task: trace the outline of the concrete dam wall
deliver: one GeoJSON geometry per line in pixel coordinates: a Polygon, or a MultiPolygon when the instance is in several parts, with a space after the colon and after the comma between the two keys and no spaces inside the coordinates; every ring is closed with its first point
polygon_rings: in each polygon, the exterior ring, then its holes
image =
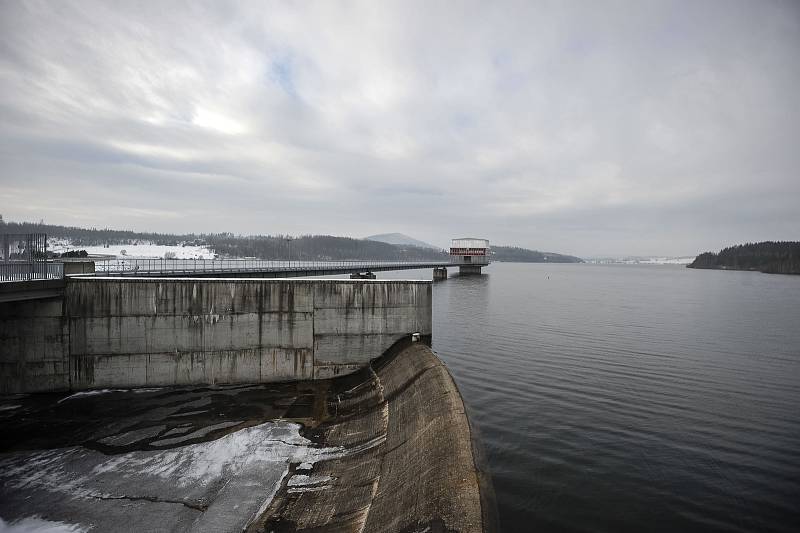
{"type": "Polygon", "coordinates": [[[431,333],[431,283],[423,281],[366,281],[332,280],[77,278],[69,279],[62,298],[0,304],[0,393],[227,383],[253,383],[294,380],[323,379],[354,372],[381,355],[397,341],[417,331],[425,337],[431,333]]]}
{"type": "Polygon", "coordinates": [[[497,517],[490,476],[481,457],[481,447],[458,389],[446,367],[426,345],[404,340],[358,372],[328,380],[213,387],[197,386],[117,390],[88,395],[66,393],[0,397],[5,432],[0,435],[0,518],[12,522],[34,516],[82,531],[162,531],[203,533],[247,532],[386,533],[488,533],[497,531],[497,517]]]}

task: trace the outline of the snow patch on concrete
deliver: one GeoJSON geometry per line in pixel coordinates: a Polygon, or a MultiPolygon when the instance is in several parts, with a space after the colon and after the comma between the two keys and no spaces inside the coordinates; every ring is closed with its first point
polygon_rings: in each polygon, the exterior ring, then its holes
{"type": "Polygon", "coordinates": [[[215,440],[157,452],[133,452],[114,457],[96,466],[93,473],[97,474],[112,471],[122,475],[149,475],[167,478],[180,485],[199,483],[205,484],[224,475],[229,476],[247,467],[250,463],[263,461],[285,463],[314,462],[334,457],[343,453],[341,448],[318,448],[310,441],[301,436],[299,424],[284,422],[270,422],[236,431],[215,440]]]}
{"type": "Polygon", "coordinates": [[[28,517],[9,523],[0,518],[0,533],[86,533],[91,528],[80,525],[49,521],[35,516],[33,517],[28,517]]]}

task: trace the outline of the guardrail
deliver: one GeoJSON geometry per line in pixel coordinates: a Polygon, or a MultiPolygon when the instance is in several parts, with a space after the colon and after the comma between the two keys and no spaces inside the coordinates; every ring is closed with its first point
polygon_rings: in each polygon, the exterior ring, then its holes
{"type": "Polygon", "coordinates": [[[64,277],[63,263],[37,262],[30,263],[13,261],[11,262],[0,262],[0,282],[25,281],[55,279],[60,279],[64,277]]]}
{"type": "Polygon", "coordinates": [[[142,275],[165,274],[171,275],[184,274],[188,275],[204,273],[265,272],[309,272],[339,270],[343,272],[379,269],[399,269],[428,268],[434,266],[449,266],[449,261],[436,262],[432,261],[408,262],[376,261],[309,261],[238,259],[115,259],[95,262],[95,274],[118,275],[142,275]]]}

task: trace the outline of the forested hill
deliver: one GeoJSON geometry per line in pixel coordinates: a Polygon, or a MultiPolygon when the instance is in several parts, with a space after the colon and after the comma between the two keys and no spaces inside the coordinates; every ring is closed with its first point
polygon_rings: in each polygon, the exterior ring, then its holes
{"type": "Polygon", "coordinates": [[[5,233],[46,233],[49,238],[69,239],[76,246],[86,246],[101,245],[109,243],[118,244],[133,244],[140,241],[144,241],[160,245],[175,245],[190,242],[197,240],[202,241],[207,236],[192,234],[179,235],[139,232],[124,230],[86,228],[26,222],[0,222],[0,229],[5,233]]]}
{"type": "Polygon", "coordinates": [[[234,257],[283,258],[287,257],[297,260],[333,260],[366,259],[396,261],[438,261],[447,260],[447,255],[441,251],[408,245],[403,246],[368,240],[321,235],[309,235],[289,239],[281,236],[259,236],[243,237],[216,234],[207,237],[207,245],[217,254],[234,257]]]}
{"type": "MultiPolygon", "coordinates": [[[[393,244],[377,241],[325,235],[308,235],[297,237],[274,235],[241,236],[230,233],[198,234],[167,234],[140,232],[125,230],[85,228],[26,222],[3,222],[0,218],[0,231],[10,233],[45,233],[51,238],[67,240],[76,248],[83,246],[101,246],[107,244],[121,244],[132,245],[145,243],[172,246],[186,244],[206,247],[221,257],[252,257],[264,259],[333,260],[367,259],[393,261],[434,261],[447,260],[447,253],[440,250],[409,245],[393,244]]],[[[492,260],[510,262],[559,263],[576,263],[584,261],[577,257],[510,246],[492,246],[492,260]]]]}
{"type": "Polygon", "coordinates": [[[767,273],[800,274],[800,242],[785,241],[781,242],[766,241],[758,243],[751,243],[729,247],[722,250],[718,253],[707,252],[699,255],[691,264],[686,265],[690,268],[745,270],[759,271],[767,273]]]}
{"type": "Polygon", "coordinates": [[[583,263],[582,259],[573,256],[547,252],[542,252],[518,247],[508,246],[492,246],[492,260],[498,261],[509,262],[554,263],[583,263]]]}
{"type": "Polygon", "coordinates": [[[239,236],[229,233],[207,234],[184,234],[180,235],[138,232],[127,230],[101,229],[90,229],[35,223],[0,222],[0,231],[10,233],[46,233],[49,239],[55,238],[67,240],[75,247],[111,244],[133,244],[146,243],[161,245],[176,245],[187,244],[205,246],[220,257],[253,257],[263,259],[324,260],[341,260],[362,259],[396,261],[440,261],[448,258],[442,251],[407,245],[395,245],[374,241],[324,235],[310,235],[295,237],[276,235],[239,236]]]}

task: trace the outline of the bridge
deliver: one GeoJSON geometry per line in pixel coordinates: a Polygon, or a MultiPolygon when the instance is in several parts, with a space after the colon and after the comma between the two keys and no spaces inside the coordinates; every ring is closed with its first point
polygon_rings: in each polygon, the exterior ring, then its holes
{"type": "Polygon", "coordinates": [[[352,279],[376,279],[375,272],[426,269],[433,269],[433,280],[447,279],[447,268],[458,267],[460,274],[480,274],[482,266],[488,266],[488,241],[477,239],[454,239],[449,255],[433,261],[387,261],[365,260],[327,261],[236,259],[193,259],[92,258],[47,260],[47,236],[43,234],[3,235],[0,257],[0,302],[54,297],[62,291],[66,280],[73,276],[88,277],[214,278],[270,278],[317,277],[349,274],[352,279]]]}
{"type": "Polygon", "coordinates": [[[341,261],[300,261],[278,260],[236,259],[118,259],[95,262],[94,275],[99,276],[169,277],[270,277],[275,278],[298,277],[313,277],[349,274],[354,278],[374,278],[373,272],[422,269],[445,269],[453,264],[449,258],[438,261],[367,261],[363,260],[341,261]]]}

